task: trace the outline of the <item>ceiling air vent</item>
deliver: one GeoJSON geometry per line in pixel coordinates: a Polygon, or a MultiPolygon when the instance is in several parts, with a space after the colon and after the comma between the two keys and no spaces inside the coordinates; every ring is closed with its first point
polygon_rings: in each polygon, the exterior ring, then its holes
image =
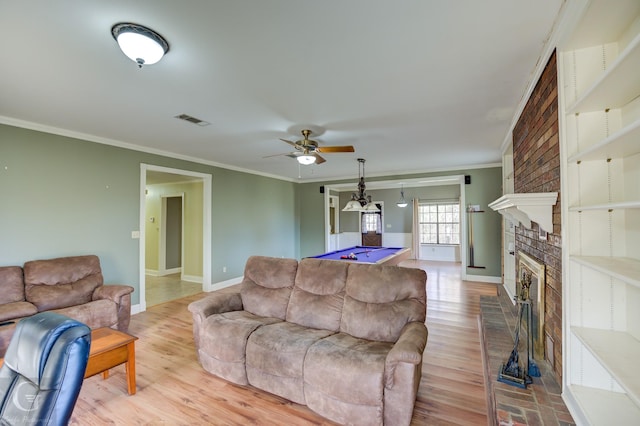
{"type": "Polygon", "coordinates": [[[187,114],[181,114],[174,117],[194,124],[195,124],[199,126],[206,126],[210,124],[210,123],[197,118],[189,115],[187,114]]]}

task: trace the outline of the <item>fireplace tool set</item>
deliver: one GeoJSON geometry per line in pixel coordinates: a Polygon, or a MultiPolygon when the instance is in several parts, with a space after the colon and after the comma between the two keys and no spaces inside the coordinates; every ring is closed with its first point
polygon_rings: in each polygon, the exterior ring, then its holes
{"type": "Polygon", "coordinates": [[[529,290],[531,283],[531,274],[523,270],[521,281],[521,289],[519,297],[517,296],[516,302],[518,303],[518,319],[515,330],[514,347],[506,363],[503,363],[498,374],[498,381],[521,388],[526,388],[527,385],[532,383],[532,377],[540,377],[541,373],[533,358],[533,340],[532,317],[532,310],[531,301],[529,295],[529,290]],[[525,311],[527,316],[527,359],[526,368],[523,368],[520,364],[518,348],[519,344],[519,337],[525,311]]]}

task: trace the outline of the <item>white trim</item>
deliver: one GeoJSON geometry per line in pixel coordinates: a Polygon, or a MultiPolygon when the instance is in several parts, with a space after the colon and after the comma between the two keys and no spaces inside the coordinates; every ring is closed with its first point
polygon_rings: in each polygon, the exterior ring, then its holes
{"type": "Polygon", "coordinates": [[[4,124],[16,127],[48,133],[97,143],[161,156],[176,159],[217,167],[225,169],[292,182],[301,182],[301,180],[266,173],[217,162],[206,160],[169,151],[141,146],[126,142],[94,135],[31,122],[0,115],[0,124],[4,124]]]}
{"type": "MultiPolygon", "coordinates": [[[[502,277],[488,276],[466,275],[467,276],[463,279],[466,281],[471,281],[488,283],[495,284],[502,284],[502,277]]],[[[461,267],[465,268],[464,266],[461,267]]]]}
{"type": "MultiPolygon", "coordinates": [[[[326,182],[328,178],[307,179],[293,178],[266,173],[208,160],[176,153],[169,151],[146,147],[126,142],[84,133],[17,119],[0,115],[0,124],[63,136],[116,147],[128,149],[134,151],[157,155],[206,165],[284,181],[298,183],[326,182]]],[[[391,171],[371,175],[368,177],[393,176],[399,176],[412,174],[433,173],[448,171],[500,167],[502,163],[489,163],[487,164],[472,164],[460,166],[407,171],[408,170],[391,171]]],[[[331,177],[331,180],[349,179],[353,176],[331,177]]]]}
{"type": "Polygon", "coordinates": [[[181,277],[181,281],[184,281],[196,283],[201,283],[203,282],[203,278],[201,276],[187,275],[182,275],[181,277]]]}
{"type": "Polygon", "coordinates": [[[211,247],[212,225],[211,211],[212,201],[211,197],[212,183],[212,175],[208,174],[141,163],[140,166],[140,205],[139,230],[140,234],[139,245],[139,288],[140,296],[139,311],[145,311],[146,307],[145,292],[146,294],[145,261],[146,193],[146,175],[147,171],[154,171],[188,176],[201,179],[203,183],[203,246],[202,250],[203,254],[202,287],[203,291],[211,291],[213,287],[211,283],[211,247]]]}
{"type": "MultiPolygon", "coordinates": [[[[444,172],[461,171],[489,168],[502,167],[502,163],[472,164],[459,166],[407,171],[408,170],[388,171],[372,174],[368,172],[366,178],[367,180],[366,185],[369,190],[390,188],[392,187],[384,187],[370,186],[383,182],[397,182],[397,186],[401,182],[405,182],[405,188],[409,187],[424,186],[419,184],[415,185],[406,185],[407,182],[423,181],[431,178],[416,178],[412,177],[407,179],[397,179],[390,181],[369,181],[369,179],[377,177],[394,176],[404,176],[422,174],[427,174],[444,172]]],[[[309,179],[299,180],[298,183],[308,183],[347,180],[354,180],[354,175],[346,175],[339,177],[309,179]]],[[[335,190],[340,191],[347,191],[347,189],[339,190],[334,187],[344,185],[349,185],[351,193],[357,184],[357,183],[339,184],[333,185],[335,190]]],[[[445,178],[450,176],[440,176],[440,179],[445,178]]],[[[456,175],[451,175],[455,177],[456,175]]],[[[331,185],[326,185],[326,187],[331,185]]]]}
{"type": "Polygon", "coordinates": [[[231,278],[231,279],[219,282],[216,283],[211,286],[211,290],[208,291],[213,291],[218,290],[229,287],[233,285],[239,284],[243,281],[244,277],[245,276],[241,276],[239,277],[231,278]]]}
{"type": "Polygon", "coordinates": [[[158,272],[158,276],[163,276],[170,275],[183,272],[182,271],[182,267],[175,267],[177,268],[166,269],[162,269],[159,271],[158,272]]]}

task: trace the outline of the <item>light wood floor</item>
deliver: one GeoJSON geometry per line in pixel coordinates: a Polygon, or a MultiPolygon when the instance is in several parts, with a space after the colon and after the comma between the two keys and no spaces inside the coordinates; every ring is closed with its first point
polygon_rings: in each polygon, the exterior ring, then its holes
{"type": "MultiPolygon", "coordinates": [[[[186,305],[204,295],[197,294],[171,302],[160,304],[132,317],[130,333],[140,337],[136,344],[137,395],[127,395],[124,367],[120,366],[111,370],[111,376],[104,381],[100,374],[85,380],[71,420],[72,425],[247,425],[330,425],[331,423],[302,406],[253,388],[234,385],[205,372],[197,362],[192,335],[192,321],[186,305]]],[[[428,306],[427,311],[428,341],[424,356],[423,373],[412,425],[487,425],[487,410],[478,325],[479,303],[480,295],[496,295],[495,285],[460,281],[460,265],[435,262],[421,262],[417,265],[427,271],[428,306]]],[[[415,262],[410,261],[404,266],[416,266],[415,262]]]]}
{"type": "Polygon", "coordinates": [[[145,282],[146,292],[145,296],[146,306],[149,307],[202,292],[202,284],[185,281],[180,280],[180,273],[163,276],[157,276],[145,275],[145,282]]]}

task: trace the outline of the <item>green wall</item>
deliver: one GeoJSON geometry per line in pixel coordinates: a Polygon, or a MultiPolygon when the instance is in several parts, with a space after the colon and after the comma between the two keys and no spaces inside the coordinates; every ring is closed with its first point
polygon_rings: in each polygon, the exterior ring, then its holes
{"type": "MultiPolygon", "coordinates": [[[[242,276],[247,257],[254,255],[300,258],[324,252],[324,194],[320,193],[320,185],[351,182],[351,180],[299,184],[187,161],[0,124],[0,266],[20,265],[29,260],[92,253],[100,257],[106,283],[125,283],[135,287],[132,303],[139,304],[139,240],[131,238],[131,232],[139,229],[140,201],[140,163],[212,175],[211,203],[212,223],[211,244],[212,248],[211,271],[212,284],[242,276]]],[[[389,180],[436,176],[469,174],[473,183],[465,186],[467,204],[480,204],[487,212],[474,221],[476,256],[476,263],[486,266],[485,270],[468,270],[473,275],[500,276],[500,215],[487,209],[487,204],[501,196],[501,168],[480,169],[381,177],[367,180],[389,180]]],[[[385,198],[387,220],[393,225],[389,232],[407,232],[410,227],[410,211],[394,206],[400,192],[389,190],[385,198]]],[[[406,188],[405,197],[410,199],[412,189],[406,188]]]]}
{"type": "Polygon", "coordinates": [[[139,304],[139,240],[131,238],[131,232],[139,229],[140,199],[140,163],[212,174],[212,259],[211,274],[213,283],[241,276],[248,256],[255,254],[295,257],[298,250],[297,209],[294,183],[96,143],[4,125],[0,126],[0,266],[20,265],[29,260],[81,254],[97,254],[100,258],[106,283],[125,283],[135,287],[132,303],[139,304]]]}

